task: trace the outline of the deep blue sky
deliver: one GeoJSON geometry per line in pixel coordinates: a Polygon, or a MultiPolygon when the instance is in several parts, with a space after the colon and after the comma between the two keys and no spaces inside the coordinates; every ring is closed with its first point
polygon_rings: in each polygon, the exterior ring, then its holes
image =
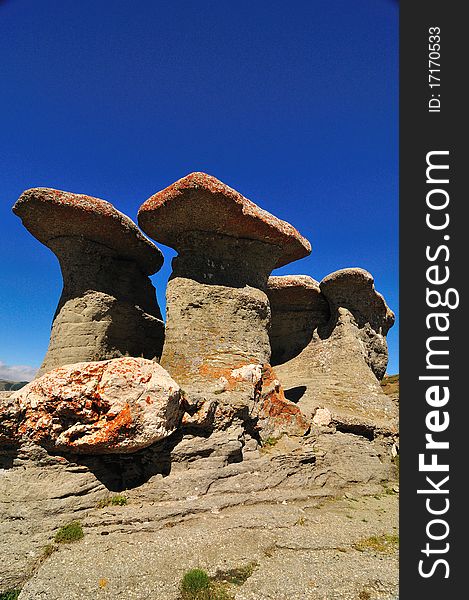
{"type": "MultiPolygon", "coordinates": [[[[214,175],[273,214],[294,224],[313,244],[311,256],[281,269],[275,274],[306,273],[318,280],[338,268],[358,266],[368,269],[393,310],[398,310],[398,4],[390,0],[236,0],[161,1],[139,0],[0,0],[0,122],[0,247],[2,262],[0,273],[0,375],[9,372],[5,365],[39,366],[47,347],[51,321],[61,290],[61,275],[54,255],[31,236],[11,212],[11,207],[24,188],[46,186],[106,198],[135,221],[139,205],[148,197],[191,171],[204,171],[214,175]]],[[[153,279],[162,306],[173,251],[162,247],[166,258],[164,267],[153,279]]],[[[390,373],[398,371],[398,326],[389,333],[390,373]]]]}

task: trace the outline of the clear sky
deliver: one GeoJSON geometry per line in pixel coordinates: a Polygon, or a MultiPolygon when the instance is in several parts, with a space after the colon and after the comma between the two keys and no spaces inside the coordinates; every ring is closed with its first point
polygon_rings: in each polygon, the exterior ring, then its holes
{"type": "MultiPolygon", "coordinates": [[[[318,280],[339,268],[359,266],[370,271],[391,308],[398,314],[398,3],[391,0],[152,0],[0,0],[0,115],[0,257],[0,377],[20,379],[41,362],[48,345],[51,321],[61,292],[61,277],[56,257],[29,234],[10,210],[24,188],[46,186],[104,198],[135,220],[138,208],[149,196],[194,170],[214,175],[273,214],[293,224],[313,244],[312,256],[279,269],[275,274],[308,274],[318,280]]],[[[160,246],[165,256],[164,268],[152,278],[162,307],[173,250],[160,246]]],[[[390,358],[388,373],[398,372],[398,322],[388,335],[390,358]]]]}

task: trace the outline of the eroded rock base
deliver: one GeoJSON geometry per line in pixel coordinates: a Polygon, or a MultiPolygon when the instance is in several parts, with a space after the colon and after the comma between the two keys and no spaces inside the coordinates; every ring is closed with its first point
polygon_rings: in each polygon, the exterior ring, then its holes
{"type": "Polygon", "coordinates": [[[166,335],[161,364],[185,390],[201,390],[209,392],[217,391],[217,380],[221,377],[228,377],[232,370],[253,363],[268,363],[270,358],[270,346],[268,332],[270,313],[269,303],[266,294],[259,289],[248,286],[238,288],[205,284],[182,277],[177,277],[169,281],[167,289],[167,312],[166,335]]]}
{"type": "Polygon", "coordinates": [[[398,410],[396,404],[383,393],[378,380],[364,359],[362,340],[353,316],[347,309],[339,308],[335,319],[325,328],[317,330],[308,346],[297,356],[284,364],[275,366],[275,370],[284,389],[287,399],[294,401],[304,414],[315,423],[324,425],[332,424],[343,431],[351,431],[371,438],[378,434],[397,435],[398,429],[398,410]]]}

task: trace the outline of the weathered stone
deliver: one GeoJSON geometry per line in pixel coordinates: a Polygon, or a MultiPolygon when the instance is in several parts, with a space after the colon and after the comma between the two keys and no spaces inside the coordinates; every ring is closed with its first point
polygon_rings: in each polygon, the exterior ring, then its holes
{"type": "Polygon", "coordinates": [[[20,217],[25,227],[40,241],[52,250],[59,260],[63,278],[63,290],[53,322],[49,349],[37,376],[55,367],[78,362],[108,359],[123,356],[140,356],[151,359],[160,357],[164,338],[164,328],[153,285],[148,277],[159,269],[163,261],[161,252],[154,244],[144,237],[133,222],[106,201],[83,195],[36,187],[23,193],[13,208],[14,213],[20,217]]]}
{"type": "Polygon", "coordinates": [[[278,438],[282,435],[303,436],[311,427],[299,408],[292,402],[285,398],[282,386],[271,366],[252,363],[230,371],[212,372],[213,377],[220,375],[213,383],[212,390],[203,394],[191,393],[186,399],[185,407],[186,411],[182,422],[185,427],[209,432],[213,430],[225,430],[234,425],[250,431],[261,439],[278,438]]]}
{"type": "Polygon", "coordinates": [[[173,271],[167,290],[167,305],[166,336],[161,363],[190,395],[206,396],[227,391],[219,388],[224,379],[231,381],[230,395],[235,403],[234,392],[243,390],[252,395],[252,385],[241,380],[233,384],[232,371],[250,364],[262,365],[270,361],[270,345],[268,335],[270,311],[265,289],[268,277],[273,268],[307,255],[310,251],[310,245],[292,226],[274,217],[213,177],[202,173],[193,173],[146,200],[139,211],[139,224],[146,233],[155,239],[173,247],[179,252],[173,263],[173,271]]]}
{"type": "Polygon", "coordinates": [[[373,276],[364,269],[356,268],[347,268],[335,272],[322,279],[320,286],[321,291],[329,302],[332,313],[341,307],[347,309],[352,315],[355,323],[359,330],[359,336],[363,343],[363,348],[362,352],[366,361],[379,380],[384,377],[388,361],[388,353],[386,339],[386,335],[394,323],[395,319],[394,313],[388,307],[382,295],[375,290],[373,276]]]}
{"type": "Polygon", "coordinates": [[[282,250],[274,266],[279,267],[306,256],[310,253],[311,247],[308,241],[304,239],[292,225],[275,217],[214,177],[200,172],[190,174],[149,198],[139,210],[139,223],[143,230],[155,239],[180,251],[184,250],[185,245],[182,234],[196,231],[219,234],[235,238],[254,240],[278,247],[282,250]]]}
{"type": "MultiPolygon", "coordinates": [[[[345,528],[332,522],[326,534],[323,521],[318,522],[320,501],[352,491],[355,496],[383,493],[382,481],[395,481],[396,473],[392,463],[388,444],[381,440],[370,441],[357,435],[338,433],[319,433],[303,438],[282,437],[275,445],[262,448],[239,426],[207,435],[176,434],[131,455],[81,456],[75,455],[55,456],[34,445],[24,445],[16,451],[0,452],[0,591],[23,586],[23,598],[35,598],[41,595],[62,600],[92,596],[113,561],[108,558],[116,547],[122,555],[122,538],[128,540],[124,561],[112,575],[108,592],[127,598],[134,581],[139,583],[134,598],[167,597],[156,585],[161,557],[153,556],[150,580],[142,581],[140,557],[148,555],[148,544],[161,543],[173,547],[171,532],[178,531],[177,537],[195,544],[194,529],[199,525],[212,536],[217,523],[222,524],[228,535],[226,545],[230,547],[232,536],[242,531],[248,541],[259,532],[266,531],[265,542],[260,547],[261,557],[273,543],[316,544],[318,535],[324,532],[324,541],[330,549],[332,535],[343,535],[336,543],[341,546],[367,536],[349,528],[363,522],[358,516],[353,522],[343,514],[345,528]],[[51,543],[58,528],[73,520],[81,520],[86,534],[83,540],[60,548],[44,562],[46,546],[51,543]],[[128,498],[128,505],[99,508],[98,502],[121,492],[128,498]],[[105,541],[98,563],[94,549],[105,541]],[[153,582],[150,595],[145,592],[148,581],[153,582]],[[60,564],[70,574],[63,580],[60,564]],[[132,553],[141,547],[141,555],[132,553]]],[[[184,571],[199,565],[200,555],[194,551],[191,560],[177,576],[167,575],[174,586],[174,594],[167,596],[177,598],[179,581],[184,571]]],[[[256,558],[243,554],[246,563],[256,558]]],[[[367,526],[379,527],[379,519],[367,526]]],[[[206,558],[211,568],[217,564],[206,558]]]]}
{"type": "MultiPolygon", "coordinates": [[[[297,285],[300,289],[296,298],[295,310],[301,315],[301,303],[304,302],[306,315],[297,320],[313,324],[309,343],[293,358],[274,368],[284,388],[287,399],[297,402],[300,409],[317,426],[332,425],[344,431],[351,431],[369,436],[384,434],[397,434],[397,423],[398,411],[392,401],[384,395],[375,374],[380,375],[387,362],[387,350],[385,335],[393,322],[393,315],[386,305],[382,296],[375,291],[371,275],[360,269],[347,269],[326,277],[320,285],[321,293],[313,287],[309,297],[305,296],[306,288],[303,280],[298,280],[297,285]],[[316,306],[324,307],[325,298],[329,304],[329,310],[318,311],[320,318],[311,319],[311,297],[315,298],[316,306]]],[[[288,307],[295,281],[292,276],[289,286],[277,286],[272,306],[274,323],[288,307]],[[279,307],[280,316],[275,315],[275,307],[279,307]],[[281,301],[282,293],[286,299],[281,301]]],[[[291,348],[293,344],[288,337],[284,347],[291,348]]]]}
{"type": "Polygon", "coordinates": [[[268,282],[267,293],[271,308],[271,325],[269,335],[272,353],[271,363],[273,366],[284,363],[298,355],[309,343],[317,327],[326,324],[330,318],[330,310],[328,302],[320,292],[319,283],[307,275],[288,275],[286,276],[270,276],[268,282]]]}
{"type": "Polygon", "coordinates": [[[157,442],[173,433],[179,425],[183,412],[179,387],[163,368],[155,362],[140,358],[122,358],[105,361],[73,364],[52,370],[8,398],[4,411],[7,419],[0,414],[0,420],[7,423],[6,439],[9,431],[11,440],[18,443],[28,441],[33,442],[53,451],[96,454],[134,452],[157,442]],[[12,436],[13,424],[16,420],[15,429],[12,436]]]}
{"type": "Polygon", "coordinates": [[[263,370],[261,380],[260,397],[255,413],[258,418],[256,428],[260,433],[261,438],[265,440],[269,438],[278,438],[283,434],[302,436],[309,430],[310,426],[307,420],[302,413],[298,406],[285,398],[284,392],[275,372],[267,365],[263,370]]]}
{"type": "Polygon", "coordinates": [[[15,445],[17,440],[17,430],[19,415],[19,410],[18,403],[12,399],[12,395],[16,392],[6,391],[2,391],[0,394],[0,447],[7,445],[15,445]]]}
{"type": "Polygon", "coordinates": [[[181,385],[185,390],[189,388],[217,392],[221,376],[230,379],[232,370],[254,363],[261,364],[268,363],[270,358],[270,348],[268,334],[270,312],[266,295],[259,289],[248,286],[238,288],[218,285],[204,285],[185,277],[177,277],[169,281],[166,295],[167,303],[166,338],[161,363],[181,385]]]}

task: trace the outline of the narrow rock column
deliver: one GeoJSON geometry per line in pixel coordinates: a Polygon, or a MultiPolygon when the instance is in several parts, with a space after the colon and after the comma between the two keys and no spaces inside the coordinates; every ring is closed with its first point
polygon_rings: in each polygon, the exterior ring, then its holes
{"type": "Polygon", "coordinates": [[[298,355],[310,342],[316,329],[326,324],[330,318],[330,309],[327,301],[320,291],[319,283],[307,275],[289,275],[285,276],[269,276],[267,292],[271,308],[271,326],[269,335],[270,339],[272,354],[271,362],[272,366],[284,363],[298,355]]]}
{"type": "Polygon", "coordinates": [[[235,191],[213,177],[202,173],[193,173],[153,196],[142,205],[139,212],[139,225],[150,237],[176,249],[179,255],[173,260],[173,271],[167,290],[167,309],[166,336],[161,363],[184,389],[219,393],[236,387],[236,380],[245,376],[243,369],[247,365],[262,365],[270,361],[270,346],[268,334],[270,319],[270,308],[265,289],[271,270],[307,255],[310,251],[310,245],[292,226],[267,213],[235,191]]]}
{"type": "MultiPolygon", "coordinates": [[[[297,288],[295,310],[301,315],[301,303],[304,299],[304,315],[298,319],[300,323],[312,323],[309,343],[295,356],[274,368],[285,390],[285,395],[288,399],[297,401],[300,408],[315,424],[322,425],[332,423],[342,430],[372,436],[378,433],[393,434],[397,432],[397,412],[394,404],[382,391],[377,377],[384,375],[387,362],[387,348],[385,336],[394,321],[394,316],[379,293],[375,290],[372,275],[361,269],[345,269],[327,276],[314,291],[316,305],[323,307],[328,303],[328,310],[317,314],[314,323],[311,317],[312,286],[302,279],[292,276],[289,287],[276,285],[276,301],[272,303],[273,323],[280,319],[293,295],[292,289],[296,278],[297,288]],[[280,315],[276,314],[278,305],[282,307],[280,315]]],[[[289,335],[282,345],[290,349],[294,344],[289,335]]],[[[303,345],[306,337],[302,331],[299,339],[303,345]]]]}
{"type": "Polygon", "coordinates": [[[154,244],[144,237],[133,222],[107,202],[93,197],[45,188],[37,188],[25,191],[12,209],[33,236],[53,251],[59,260],[63,278],[63,291],[54,317],[48,350],[37,376],[60,366],[80,362],[101,360],[129,356],[157,359],[161,356],[164,337],[164,327],[154,288],[148,276],[161,268],[163,260],[161,252],[154,244]]]}

